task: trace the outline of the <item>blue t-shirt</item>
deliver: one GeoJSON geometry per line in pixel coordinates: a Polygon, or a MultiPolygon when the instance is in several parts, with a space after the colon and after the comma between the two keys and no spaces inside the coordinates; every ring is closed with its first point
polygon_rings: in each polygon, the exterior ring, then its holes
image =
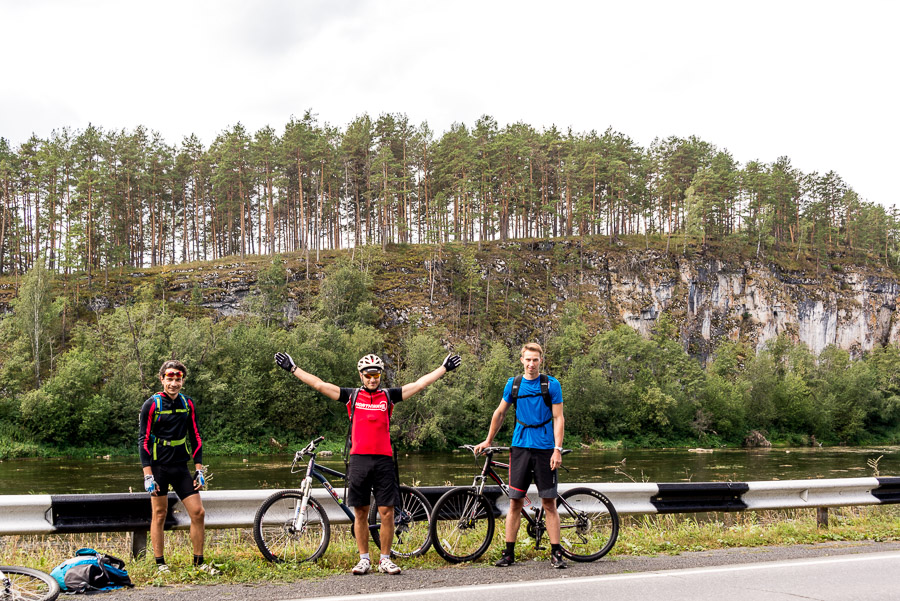
{"type": "MultiPolygon", "coordinates": [[[[518,447],[540,449],[552,449],[555,445],[552,419],[542,427],[534,428],[524,428],[518,421],[528,424],[539,424],[552,417],[552,410],[545,404],[540,387],[540,378],[529,380],[523,377],[518,392],[515,413],[517,421],[513,436],[512,446],[518,447]]],[[[563,400],[559,381],[552,376],[548,376],[550,393],[552,404],[562,404],[563,400]]],[[[509,378],[503,393],[503,401],[508,403],[514,378],[509,378]]]]}

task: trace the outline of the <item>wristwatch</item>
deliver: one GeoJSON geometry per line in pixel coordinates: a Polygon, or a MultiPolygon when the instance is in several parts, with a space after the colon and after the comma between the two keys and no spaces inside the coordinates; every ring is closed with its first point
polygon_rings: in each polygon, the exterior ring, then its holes
{"type": "Polygon", "coordinates": [[[563,449],[563,447],[559,446],[555,446],[554,449],[560,451],[560,453],[563,449]]]}

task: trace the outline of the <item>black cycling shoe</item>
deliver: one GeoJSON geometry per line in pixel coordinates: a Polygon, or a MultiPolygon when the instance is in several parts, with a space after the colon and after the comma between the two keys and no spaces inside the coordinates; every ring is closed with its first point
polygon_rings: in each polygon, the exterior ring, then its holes
{"type": "Polygon", "coordinates": [[[550,567],[557,569],[562,569],[567,568],[567,563],[561,552],[551,553],[550,560],[550,567]]]}
{"type": "Polygon", "coordinates": [[[507,567],[515,563],[515,559],[513,555],[508,555],[504,553],[498,561],[493,564],[497,567],[507,567]]]}

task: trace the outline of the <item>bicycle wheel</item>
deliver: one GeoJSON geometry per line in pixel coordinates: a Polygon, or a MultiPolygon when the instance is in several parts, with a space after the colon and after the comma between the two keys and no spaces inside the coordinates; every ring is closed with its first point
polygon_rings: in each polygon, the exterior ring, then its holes
{"type": "Polygon", "coordinates": [[[329,518],[319,502],[310,497],[304,510],[305,516],[301,527],[297,528],[295,518],[297,509],[302,500],[302,494],[296,490],[277,492],[265,500],[259,508],[254,519],[253,534],[258,547],[262,554],[267,560],[275,562],[291,561],[295,562],[314,561],[324,553],[328,546],[330,538],[330,525],[329,518]]]}
{"type": "Polygon", "coordinates": [[[440,556],[451,563],[456,563],[475,560],[486,552],[493,538],[495,523],[492,505],[483,495],[479,495],[472,488],[457,488],[446,492],[436,503],[433,509],[430,527],[431,539],[435,549],[440,556]]]}
{"type": "Polygon", "coordinates": [[[610,500],[600,492],[586,488],[575,488],[565,492],[557,500],[561,529],[561,542],[563,553],[566,557],[579,562],[585,562],[597,560],[609,552],[616,542],[619,528],[619,517],[610,500]]]}
{"type": "MultiPolygon", "coordinates": [[[[405,486],[400,486],[401,504],[395,507],[394,514],[394,523],[395,527],[393,540],[391,546],[391,555],[397,557],[415,557],[424,554],[431,545],[430,522],[432,511],[431,505],[423,494],[418,490],[405,486]]],[[[369,518],[370,530],[377,545],[380,545],[380,526],[381,520],[377,508],[374,503],[370,507],[369,518]]]]}
{"type": "Polygon", "coordinates": [[[59,596],[60,590],[59,585],[53,577],[41,571],[23,567],[11,566],[0,566],[0,570],[3,576],[0,580],[0,599],[7,601],[53,601],[59,596]]]}

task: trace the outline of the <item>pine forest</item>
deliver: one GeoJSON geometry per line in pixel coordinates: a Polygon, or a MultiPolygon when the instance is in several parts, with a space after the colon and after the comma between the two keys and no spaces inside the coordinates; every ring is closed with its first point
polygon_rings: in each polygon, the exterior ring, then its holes
{"type": "Polygon", "coordinates": [[[636,145],[627,135],[613,131],[580,133],[517,123],[502,127],[486,115],[472,127],[457,123],[439,137],[426,124],[412,125],[403,114],[362,115],[342,129],[320,121],[309,111],[301,119],[291,118],[280,135],[269,126],[252,133],[239,123],[221,132],[207,148],[192,134],[174,146],[143,126],[130,131],[107,131],[92,125],[79,132],[63,127],[44,140],[34,136],[15,149],[0,138],[0,192],[3,198],[0,225],[0,274],[23,274],[40,260],[51,271],[93,273],[120,267],[138,268],[239,256],[347,248],[364,244],[465,242],[592,235],[686,235],[702,240],[738,239],[761,253],[773,248],[820,251],[835,247],[871,253],[896,266],[899,214],[882,206],[888,199],[861,199],[837,172],[802,173],[784,155],[770,162],[754,159],[744,163],[714,144],[694,137],[657,139],[647,149],[636,145]]]}

